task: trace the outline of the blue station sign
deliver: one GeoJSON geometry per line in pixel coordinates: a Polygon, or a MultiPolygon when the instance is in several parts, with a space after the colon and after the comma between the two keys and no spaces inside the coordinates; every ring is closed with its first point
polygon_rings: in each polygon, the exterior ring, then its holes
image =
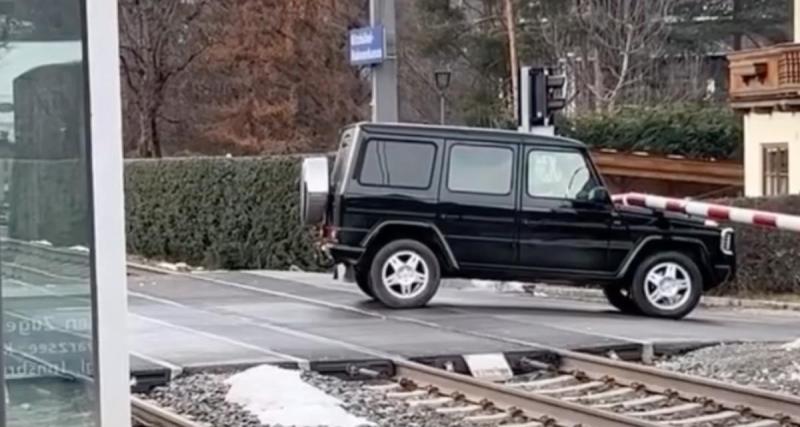
{"type": "Polygon", "coordinates": [[[350,56],[350,64],[359,66],[380,64],[384,62],[386,56],[385,47],[385,28],[381,24],[373,27],[368,27],[351,30],[349,34],[350,56]]]}

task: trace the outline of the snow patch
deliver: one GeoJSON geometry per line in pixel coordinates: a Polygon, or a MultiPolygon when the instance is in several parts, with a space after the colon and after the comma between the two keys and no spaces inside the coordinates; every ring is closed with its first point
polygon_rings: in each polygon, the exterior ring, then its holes
{"type": "Polygon", "coordinates": [[[324,425],[334,427],[358,427],[375,425],[368,421],[349,414],[341,406],[341,401],[310,385],[301,379],[299,371],[288,370],[267,365],[263,365],[245,371],[233,376],[226,381],[231,387],[226,396],[226,401],[243,406],[248,411],[257,416],[262,424],[273,425],[312,426],[324,425]]]}
{"type": "Polygon", "coordinates": [[[535,296],[546,297],[547,294],[538,290],[535,284],[516,282],[507,282],[483,280],[470,280],[470,287],[466,290],[490,291],[504,293],[523,293],[532,294],[535,296]]]}
{"type": "Polygon", "coordinates": [[[501,282],[492,281],[484,280],[476,280],[478,279],[470,281],[473,289],[482,290],[490,290],[494,291],[499,289],[501,282]]]}
{"type": "Polygon", "coordinates": [[[800,350],[800,339],[797,340],[786,344],[782,347],[785,351],[789,351],[800,350]]]}
{"type": "Polygon", "coordinates": [[[189,267],[186,263],[182,262],[178,263],[160,262],[156,265],[163,269],[179,272],[184,272],[191,271],[189,267]]]}

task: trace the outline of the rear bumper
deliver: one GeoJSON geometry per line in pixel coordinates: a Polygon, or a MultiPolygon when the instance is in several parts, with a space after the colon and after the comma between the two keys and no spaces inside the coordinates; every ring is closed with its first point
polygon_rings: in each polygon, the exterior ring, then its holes
{"type": "Polygon", "coordinates": [[[359,247],[341,245],[327,245],[322,248],[338,265],[340,263],[354,265],[358,263],[366,249],[359,247]]]}

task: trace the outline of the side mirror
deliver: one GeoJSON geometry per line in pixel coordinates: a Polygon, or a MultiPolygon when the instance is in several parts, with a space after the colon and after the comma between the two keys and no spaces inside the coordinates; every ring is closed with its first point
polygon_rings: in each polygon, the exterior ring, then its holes
{"type": "Polygon", "coordinates": [[[607,204],[610,199],[610,195],[607,189],[603,187],[596,187],[590,191],[589,196],[589,200],[594,203],[603,204],[607,204]]]}

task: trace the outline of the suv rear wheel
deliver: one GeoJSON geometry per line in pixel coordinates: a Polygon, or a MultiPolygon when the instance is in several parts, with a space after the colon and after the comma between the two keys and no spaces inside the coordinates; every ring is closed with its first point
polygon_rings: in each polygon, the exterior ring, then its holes
{"type": "Polygon", "coordinates": [[[424,306],[432,299],[439,287],[441,275],[439,263],[435,255],[426,245],[414,240],[397,240],[389,243],[379,250],[372,260],[370,271],[370,287],[375,298],[390,308],[416,308],[424,306]]]}
{"type": "Polygon", "coordinates": [[[641,312],[649,316],[666,318],[679,319],[684,317],[694,310],[699,303],[704,288],[702,275],[697,264],[691,257],[679,252],[667,252],[650,256],[641,263],[637,269],[631,289],[631,296],[634,302],[641,312]]]}

